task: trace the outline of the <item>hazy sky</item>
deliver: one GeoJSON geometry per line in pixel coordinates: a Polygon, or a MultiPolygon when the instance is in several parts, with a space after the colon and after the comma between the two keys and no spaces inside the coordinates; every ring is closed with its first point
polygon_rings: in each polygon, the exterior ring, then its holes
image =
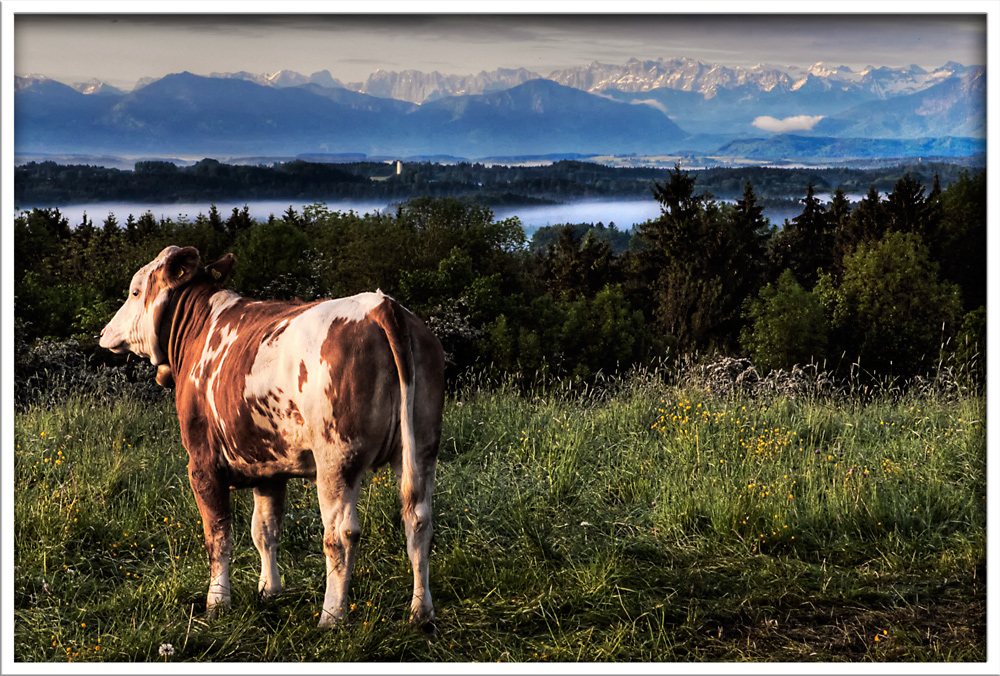
{"type": "MultiPolygon", "coordinates": [[[[986,63],[986,19],[981,16],[894,14],[729,15],[633,14],[624,15],[538,14],[502,15],[393,14],[371,15],[301,14],[45,15],[14,14],[15,70],[17,75],[40,74],[68,83],[97,78],[127,90],[139,79],[184,71],[200,74],[242,71],[268,73],[287,68],[307,75],[324,69],[345,83],[364,80],[375,69],[436,71],[452,74],[470,74],[502,68],[524,67],[545,76],[556,70],[599,61],[618,65],[632,57],[651,59],[684,56],[729,66],[751,66],[758,63],[807,66],[817,62],[854,67],[918,65],[930,69],[951,61],[977,66],[986,63]]],[[[306,3],[308,9],[358,8],[356,3],[306,3]]],[[[660,2],[640,6],[653,9],[690,8],[690,4],[660,2]]],[[[217,2],[206,5],[216,11],[247,5],[217,2]]],[[[541,5],[569,9],[577,3],[550,3],[541,5]]],[[[31,3],[22,3],[17,12],[32,12],[31,3]]],[[[472,4],[453,4],[454,8],[480,7],[472,4]]],[[[894,3],[900,9],[914,6],[907,3],[894,3]]],[[[396,6],[421,8],[422,4],[396,6]]],[[[141,1],[128,7],[144,7],[141,1]]]]}

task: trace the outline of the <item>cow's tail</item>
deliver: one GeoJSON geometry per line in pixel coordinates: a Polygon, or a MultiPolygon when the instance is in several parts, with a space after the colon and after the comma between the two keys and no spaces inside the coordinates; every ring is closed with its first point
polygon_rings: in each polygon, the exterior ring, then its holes
{"type": "Polygon", "coordinates": [[[386,297],[373,314],[386,335],[396,364],[400,387],[400,427],[402,446],[402,463],[400,492],[402,497],[404,515],[411,510],[423,499],[421,483],[418,479],[418,465],[416,457],[416,442],[414,426],[414,401],[415,369],[410,337],[403,308],[391,297],[386,297]]]}

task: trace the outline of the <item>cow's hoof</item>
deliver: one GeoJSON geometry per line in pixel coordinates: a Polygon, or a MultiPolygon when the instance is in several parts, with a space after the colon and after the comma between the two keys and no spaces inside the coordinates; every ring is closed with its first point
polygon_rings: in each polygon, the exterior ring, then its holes
{"type": "Polygon", "coordinates": [[[216,620],[229,610],[229,607],[222,603],[209,606],[206,609],[205,615],[207,620],[216,620]]]}
{"type": "Polygon", "coordinates": [[[428,638],[437,636],[437,631],[434,619],[433,610],[428,614],[411,614],[410,621],[410,626],[428,638]]]}
{"type": "Polygon", "coordinates": [[[317,626],[322,629],[328,629],[333,628],[341,624],[342,617],[325,612],[322,613],[317,626]]]}
{"type": "Polygon", "coordinates": [[[285,589],[279,586],[269,589],[259,585],[258,594],[261,600],[268,600],[273,599],[284,593],[285,589]]]}

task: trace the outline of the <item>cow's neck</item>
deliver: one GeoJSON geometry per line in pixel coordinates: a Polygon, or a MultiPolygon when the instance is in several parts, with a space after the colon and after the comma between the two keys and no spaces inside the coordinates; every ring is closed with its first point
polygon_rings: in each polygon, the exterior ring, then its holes
{"type": "Polygon", "coordinates": [[[190,352],[187,347],[197,342],[208,329],[207,325],[211,312],[210,298],[222,288],[213,284],[195,284],[184,286],[173,294],[162,326],[169,326],[169,330],[160,334],[166,342],[161,346],[168,357],[169,369],[173,378],[182,376],[185,368],[190,368],[190,364],[185,364],[185,358],[190,352]]]}

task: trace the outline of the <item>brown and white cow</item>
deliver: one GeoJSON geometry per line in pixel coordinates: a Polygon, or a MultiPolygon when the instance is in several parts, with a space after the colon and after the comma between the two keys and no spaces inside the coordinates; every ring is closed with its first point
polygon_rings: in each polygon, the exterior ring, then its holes
{"type": "Polygon", "coordinates": [[[230,604],[231,488],[253,488],[252,538],[261,556],[259,592],[268,597],[283,590],[276,555],[282,527],[288,478],[315,479],[324,527],[327,584],[320,626],[329,626],[342,619],[359,535],[357,504],[362,479],[366,471],[389,463],[399,479],[408,552],[414,577],[410,622],[425,629],[432,628],[434,613],[428,582],[428,559],[432,529],[431,500],[442,420],[444,359],[441,344],[420,320],[381,291],[310,303],[248,300],[222,287],[235,260],[231,253],[203,268],[196,248],[170,246],[133,276],[127,300],[100,334],[100,345],[116,352],[132,351],[157,366],[157,383],[174,387],[182,440],[189,454],[189,478],[202,518],[211,574],[206,606],[210,616],[230,604]]]}

